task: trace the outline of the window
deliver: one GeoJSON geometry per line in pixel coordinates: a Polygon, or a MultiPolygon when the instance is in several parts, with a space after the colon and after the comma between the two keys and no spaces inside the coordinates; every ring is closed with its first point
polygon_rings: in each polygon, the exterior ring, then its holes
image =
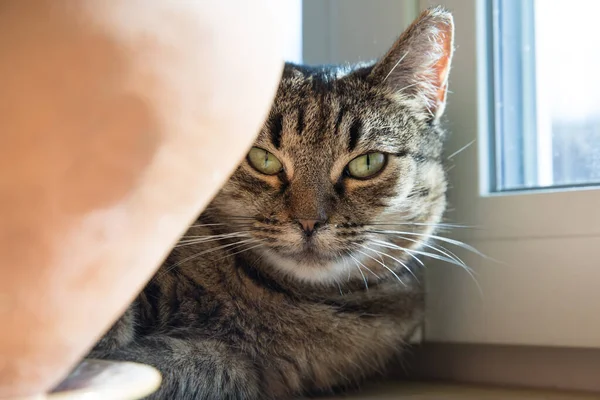
{"type": "Polygon", "coordinates": [[[487,0],[488,39],[492,41],[488,56],[492,58],[490,72],[492,130],[490,170],[489,192],[499,192],[553,187],[557,188],[600,184],[600,72],[600,37],[597,33],[598,16],[600,12],[600,2],[595,0],[550,1],[546,0],[487,0]]]}

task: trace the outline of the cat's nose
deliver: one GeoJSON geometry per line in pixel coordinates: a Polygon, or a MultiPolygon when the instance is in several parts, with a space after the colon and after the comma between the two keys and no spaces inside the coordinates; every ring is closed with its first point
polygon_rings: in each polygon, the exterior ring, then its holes
{"type": "Polygon", "coordinates": [[[322,221],[315,219],[298,219],[297,221],[300,225],[307,236],[310,236],[318,227],[318,226],[322,224],[322,221]]]}

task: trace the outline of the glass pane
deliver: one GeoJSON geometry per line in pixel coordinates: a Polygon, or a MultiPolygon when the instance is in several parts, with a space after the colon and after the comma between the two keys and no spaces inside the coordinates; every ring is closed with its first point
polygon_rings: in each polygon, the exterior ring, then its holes
{"type": "Polygon", "coordinates": [[[495,172],[493,190],[500,191],[600,184],[600,36],[597,32],[598,16],[600,12],[600,0],[494,0],[492,4],[494,90],[495,140],[495,172]]]}

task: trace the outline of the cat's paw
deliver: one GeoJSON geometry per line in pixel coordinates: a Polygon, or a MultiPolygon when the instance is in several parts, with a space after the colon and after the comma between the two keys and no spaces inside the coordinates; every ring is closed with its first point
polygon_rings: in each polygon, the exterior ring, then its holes
{"type": "Polygon", "coordinates": [[[269,399],[268,395],[260,390],[261,383],[259,370],[249,357],[221,342],[215,340],[178,338],[163,336],[155,336],[140,339],[130,346],[118,350],[109,357],[119,360],[138,362],[154,366],[162,373],[162,384],[158,391],[148,398],[154,400],[173,399],[206,400],[222,399],[227,400],[248,400],[269,399]]]}

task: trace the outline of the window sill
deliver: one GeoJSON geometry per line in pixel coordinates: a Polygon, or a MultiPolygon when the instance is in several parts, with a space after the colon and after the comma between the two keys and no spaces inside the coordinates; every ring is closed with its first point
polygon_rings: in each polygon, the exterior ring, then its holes
{"type": "Polygon", "coordinates": [[[413,399],[424,400],[508,400],[512,399],[525,400],[579,400],[598,399],[597,395],[581,393],[519,389],[509,389],[469,385],[458,385],[423,383],[391,382],[367,388],[363,392],[340,397],[328,398],[330,400],[334,399],[379,400],[413,399]]]}

